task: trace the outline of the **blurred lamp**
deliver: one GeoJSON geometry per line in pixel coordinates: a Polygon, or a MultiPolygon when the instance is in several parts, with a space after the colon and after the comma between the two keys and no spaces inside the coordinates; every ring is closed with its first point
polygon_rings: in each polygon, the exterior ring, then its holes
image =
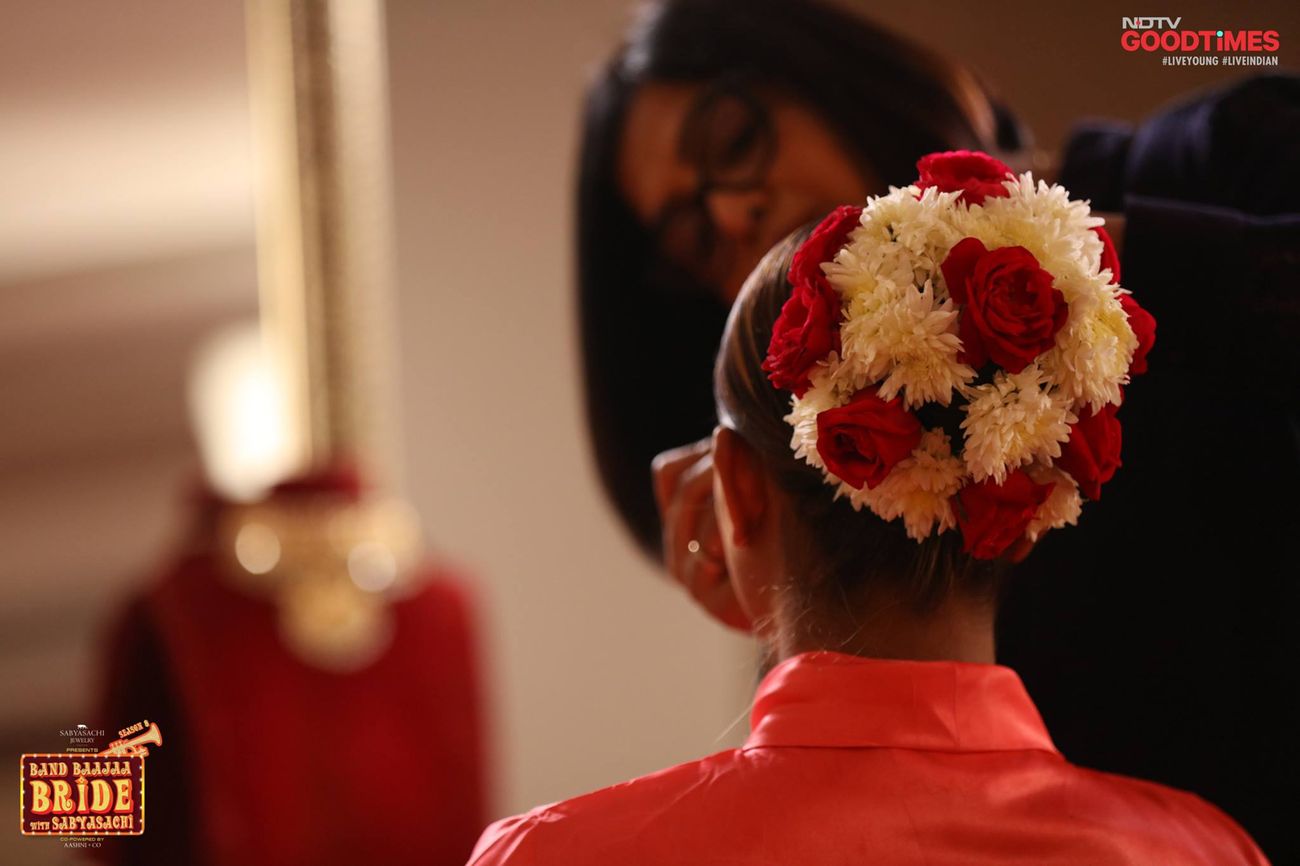
{"type": "Polygon", "coordinates": [[[224,328],[205,341],[194,357],[188,384],[190,414],[208,483],[221,497],[240,502],[253,501],[297,469],[300,456],[284,379],[265,346],[262,332],[256,320],[224,328]]]}

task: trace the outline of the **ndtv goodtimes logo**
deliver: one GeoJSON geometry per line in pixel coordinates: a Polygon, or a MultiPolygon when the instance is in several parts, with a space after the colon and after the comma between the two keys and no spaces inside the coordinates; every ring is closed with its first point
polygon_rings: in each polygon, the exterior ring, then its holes
{"type": "Polygon", "coordinates": [[[1276,53],[1280,48],[1280,33],[1276,30],[1191,29],[1182,27],[1183,17],[1125,17],[1121,19],[1121,46],[1125,52],[1163,53],[1162,64],[1174,66],[1187,65],[1231,65],[1278,66],[1276,53]]]}

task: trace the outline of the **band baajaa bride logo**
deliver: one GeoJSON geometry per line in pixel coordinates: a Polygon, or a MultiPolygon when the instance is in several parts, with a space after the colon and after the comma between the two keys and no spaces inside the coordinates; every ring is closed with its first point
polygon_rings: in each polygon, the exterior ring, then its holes
{"type": "Polygon", "coordinates": [[[1125,52],[1162,53],[1162,66],[1276,66],[1280,63],[1277,54],[1281,45],[1279,30],[1271,29],[1183,28],[1183,17],[1125,17],[1121,18],[1121,46],[1125,52]]]}
{"type": "MultiPolygon", "coordinates": [[[[20,756],[20,830],[23,835],[64,837],[65,842],[97,843],[98,837],[140,835],[144,832],[145,760],[151,746],[162,746],[162,735],[158,725],[146,719],[119,731],[118,738],[98,752],[71,746],[69,751],[57,753],[28,753],[20,756]]],[[[103,732],[79,725],[62,733],[75,742],[82,743],[103,732]]],[[[78,847],[99,847],[95,844],[78,844],[78,847]]]]}

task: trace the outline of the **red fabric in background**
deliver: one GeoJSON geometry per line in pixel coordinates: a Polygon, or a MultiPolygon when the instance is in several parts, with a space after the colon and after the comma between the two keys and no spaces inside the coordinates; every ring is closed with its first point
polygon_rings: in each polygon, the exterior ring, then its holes
{"type": "MultiPolygon", "coordinates": [[[[432,570],[418,593],[393,605],[394,641],[381,658],[357,673],[337,674],[310,667],[287,651],[278,639],[274,607],[226,585],[209,555],[191,555],[181,558],[131,610],[115,636],[107,704],[113,712],[151,713],[163,726],[164,743],[146,762],[146,834],[138,839],[110,840],[110,856],[129,863],[190,863],[229,866],[462,864],[485,821],[484,726],[471,598],[464,582],[447,572],[432,570]],[[183,837],[154,820],[160,812],[189,827],[183,837]],[[190,798],[188,808],[156,803],[159,798],[190,798]]],[[[105,717],[106,726],[122,726],[139,719],[105,717]]]]}

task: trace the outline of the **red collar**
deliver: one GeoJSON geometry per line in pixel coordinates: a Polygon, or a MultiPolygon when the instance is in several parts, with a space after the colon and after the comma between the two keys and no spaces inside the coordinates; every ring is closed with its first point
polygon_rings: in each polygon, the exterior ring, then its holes
{"type": "Polygon", "coordinates": [[[751,718],[751,733],[744,748],[784,746],[869,747],[968,752],[1019,750],[1057,751],[1037,711],[1015,671],[999,665],[869,659],[827,651],[804,653],[783,661],[766,675],[757,691],[751,718]]]}

